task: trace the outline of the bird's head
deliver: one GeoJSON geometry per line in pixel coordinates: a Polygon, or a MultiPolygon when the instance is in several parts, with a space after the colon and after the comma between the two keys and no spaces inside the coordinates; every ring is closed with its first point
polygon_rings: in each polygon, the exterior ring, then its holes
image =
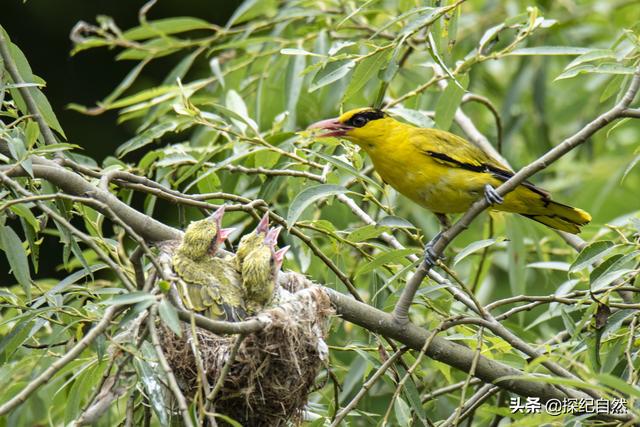
{"type": "Polygon", "coordinates": [[[243,236],[239,242],[236,254],[238,264],[237,266],[238,270],[241,270],[243,261],[250,252],[255,249],[263,243],[269,230],[269,213],[266,212],[258,224],[254,231],[243,236]]]}
{"type": "Polygon", "coordinates": [[[345,138],[360,145],[364,148],[373,148],[378,141],[385,139],[393,124],[399,123],[379,109],[371,108],[359,108],[343,113],[340,117],[324,120],[313,124],[307,128],[320,137],[340,137],[345,138]]]}
{"type": "Polygon", "coordinates": [[[278,237],[282,227],[277,227],[277,228],[269,230],[263,244],[269,248],[270,258],[270,266],[271,270],[272,278],[275,281],[283,263],[285,254],[289,250],[289,246],[284,247],[276,251],[277,241],[278,237]]]}
{"type": "Polygon", "coordinates": [[[214,256],[221,245],[231,233],[234,229],[226,229],[222,228],[221,224],[224,213],[224,205],[210,216],[202,220],[192,222],[186,229],[181,243],[178,250],[181,254],[190,258],[195,259],[207,256],[214,256]]]}

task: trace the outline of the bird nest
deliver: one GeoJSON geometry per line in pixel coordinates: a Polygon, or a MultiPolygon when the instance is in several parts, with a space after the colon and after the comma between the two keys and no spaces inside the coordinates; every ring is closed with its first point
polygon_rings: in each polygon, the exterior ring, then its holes
{"type": "Polygon", "coordinates": [[[315,383],[315,379],[327,356],[327,349],[324,339],[326,335],[329,317],[333,312],[328,296],[320,287],[314,285],[302,275],[294,273],[283,273],[280,282],[288,296],[286,302],[262,312],[257,316],[266,325],[262,330],[243,336],[221,336],[200,328],[184,328],[181,338],[166,328],[160,328],[163,350],[186,398],[193,400],[203,389],[204,377],[211,388],[217,383],[238,339],[242,339],[222,384],[213,401],[214,412],[223,414],[247,426],[278,426],[289,422],[296,425],[300,423],[304,407],[315,383]]]}

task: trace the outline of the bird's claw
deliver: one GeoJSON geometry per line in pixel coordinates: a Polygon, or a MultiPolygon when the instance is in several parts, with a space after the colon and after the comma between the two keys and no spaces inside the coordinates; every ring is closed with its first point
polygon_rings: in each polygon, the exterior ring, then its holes
{"type": "Polygon", "coordinates": [[[433,251],[433,246],[431,242],[425,246],[423,263],[426,268],[429,269],[437,265],[440,260],[444,259],[444,256],[438,255],[433,251]]]}
{"type": "Polygon", "coordinates": [[[484,188],[484,196],[487,201],[490,205],[497,205],[501,204],[505,201],[504,200],[491,185],[487,184],[484,188]]]}

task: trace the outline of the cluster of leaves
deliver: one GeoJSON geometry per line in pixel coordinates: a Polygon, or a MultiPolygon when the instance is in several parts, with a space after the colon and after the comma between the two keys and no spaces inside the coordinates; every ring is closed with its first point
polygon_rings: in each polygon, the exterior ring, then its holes
{"type": "MultiPolygon", "coordinates": [[[[118,48],[116,59],[136,64],[113,91],[94,107],[72,105],[77,111],[94,114],[117,110],[120,122],[135,126],[135,135],[100,163],[73,150],[65,154],[80,167],[100,175],[121,171],[143,176],[169,190],[113,184],[109,188],[120,200],[138,205],[145,212],[181,228],[212,200],[241,205],[225,219],[241,231],[251,224],[252,203],[262,200],[287,223],[292,251],[285,265],[337,290],[356,292],[373,307],[390,310],[415,264],[407,257],[421,253],[424,237],[438,231],[434,218],[385,186],[373,174],[368,160],[355,148],[335,140],[314,141],[295,132],[315,120],[336,115],[342,109],[368,105],[384,105],[398,118],[420,126],[433,126],[463,134],[454,117],[462,105],[480,131],[501,142],[504,156],[519,166],[533,160],[623,93],[639,60],[638,10],[628,2],[599,6],[593,1],[570,10],[555,2],[526,8],[514,0],[486,7],[481,1],[450,1],[421,6],[406,0],[372,0],[364,2],[247,0],[223,28],[191,16],[152,21],[142,9],[139,26],[123,31],[109,17],[99,17],[96,25],[79,23],[72,32],[75,56],[96,48],[118,48]],[[163,81],[146,88],[140,81],[147,66],[159,59],[172,65],[163,81]],[[404,247],[392,247],[379,237],[392,231],[404,247]],[[376,221],[365,225],[354,205],[376,221]],[[468,93],[481,95],[478,105],[468,93]],[[492,110],[502,118],[497,127],[492,110]]],[[[632,399],[640,397],[636,382],[635,306],[620,302],[616,289],[633,286],[638,273],[640,227],[636,192],[640,179],[633,169],[639,130],[622,122],[606,136],[598,136],[592,145],[564,158],[550,171],[536,177],[537,183],[593,214],[595,222],[584,231],[593,242],[577,256],[556,234],[513,216],[484,216],[453,244],[451,273],[490,305],[505,326],[528,342],[548,342],[548,359],[565,362],[591,387],[632,399]],[[506,300],[508,295],[524,295],[520,300],[506,300]],[[530,299],[555,294],[562,298],[530,299]]],[[[0,242],[19,286],[3,288],[0,354],[4,402],[28,383],[32,373],[50,365],[58,353],[53,344],[73,345],[111,304],[139,304],[118,327],[157,300],[147,294],[125,294],[124,284],[95,249],[87,246],[64,224],[41,213],[35,203],[8,187],[0,189],[0,242]],[[39,246],[43,238],[59,238],[62,250],[61,268],[71,273],[61,281],[38,277],[39,246]]],[[[424,358],[398,396],[393,395],[398,382],[418,356],[406,352],[403,363],[390,368],[346,420],[356,426],[385,420],[402,426],[447,418],[465,398],[465,386],[433,399],[428,392],[469,378],[445,364],[424,358]]],[[[336,322],[330,339],[333,381],[312,395],[308,412],[315,425],[325,425],[383,362],[378,353],[387,342],[363,329],[336,322]]],[[[111,360],[104,352],[111,339],[101,337],[11,416],[11,424],[75,420],[111,360]]],[[[0,137],[9,143],[10,155],[0,155],[7,168],[20,165],[29,173],[33,156],[51,157],[77,147],[65,143],[47,144],[15,84],[5,72],[0,83],[0,137]]],[[[126,230],[82,202],[54,198],[40,202],[81,228],[128,277],[135,277],[128,255],[132,245],[126,230]]],[[[535,373],[543,370],[538,361],[532,365],[505,340],[468,324],[448,329],[446,337],[479,349],[483,355],[535,373]]],[[[411,318],[418,324],[433,328],[451,315],[467,313],[439,283],[429,282],[421,288],[411,318]]],[[[123,401],[138,387],[149,397],[159,421],[166,418],[157,385],[162,373],[152,362],[155,350],[147,343],[132,349],[136,381],[123,401]]],[[[40,88],[45,82],[34,76],[20,50],[10,43],[11,54],[48,127],[65,136],[40,88]]],[[[500,398],[486,402],[474,415],[479,422],[509,415],[500,398]]],[[[44,198],[58,191],[47,182],[24,179],[24,189],[44,198]]],[[[161,317],[171,324],[173,316],[165,304],[161,317]]],[[[114,421],[126,415],[114,406],[114,421]]]]}

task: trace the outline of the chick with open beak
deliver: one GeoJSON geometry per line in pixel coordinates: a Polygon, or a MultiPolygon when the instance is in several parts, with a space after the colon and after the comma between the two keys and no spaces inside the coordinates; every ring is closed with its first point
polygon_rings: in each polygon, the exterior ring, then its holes
{"type": "Polygon", "coordinates": [[[286,252],[288,247],[276,251],[275,248],[281,227],[277,227],[269,230],[262,243],[258,245],[251,251],[246,256],[243,263],[241,272],[247,310],[249,314],[254,314],[261,311],[271,303],[274,297],[274,293],[277,286],[277,278],[286,252]]]}
{"type": "Polygon", "coordinates": [[[242,320],[245,316],[242,289],[239,276],[232,262],[215,256],[219,248],[233,230],[222,228],[222,221],[224,210],[224,205],[209,217],[202,220],[193,222],[187,227],[183,239],[172,258],[173,270],[180,279],[177,289],[184,305],[195,312],[206,316],[212,319],[235,321],[242,320]]]}

